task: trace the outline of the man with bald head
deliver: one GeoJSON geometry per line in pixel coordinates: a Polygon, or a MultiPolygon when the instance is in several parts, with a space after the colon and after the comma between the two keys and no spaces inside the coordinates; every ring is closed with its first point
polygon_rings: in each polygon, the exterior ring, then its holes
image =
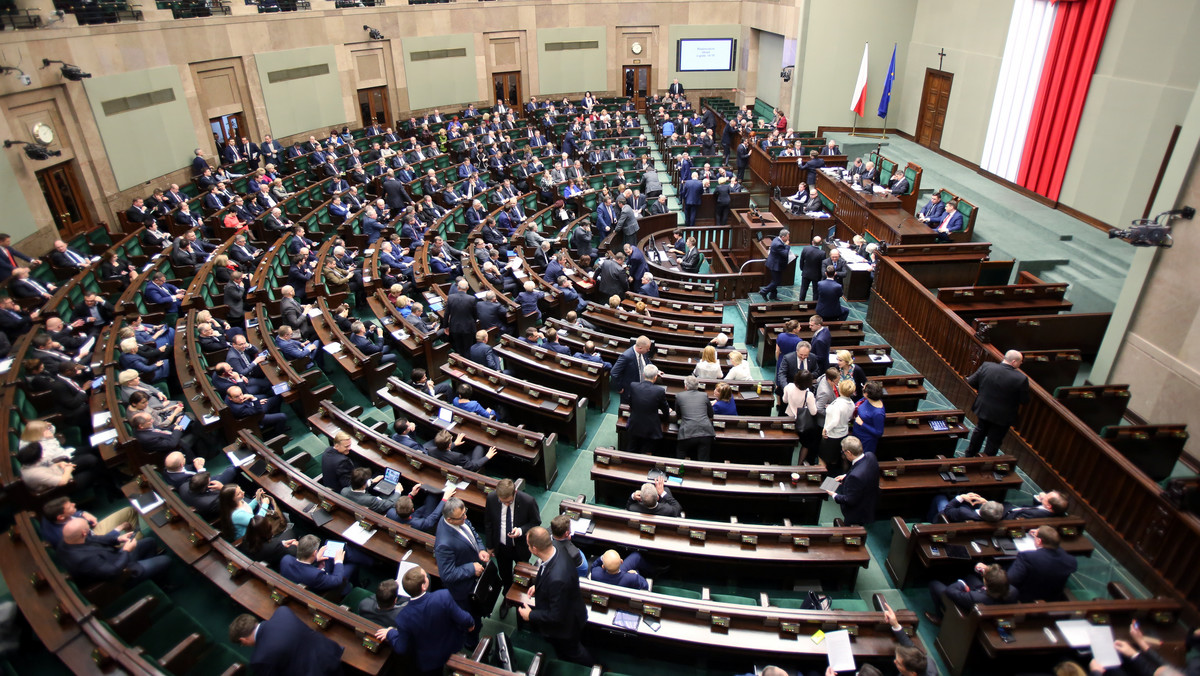
{"type": "Polygon", "coordinates": [[[623,560],[616,551],[610,549],[592,562],[589,578],[595,581],[632,589],[645,590],[649,589],[648,583],[643,574],[639,573],[639,568],[643,565],[640,553],[634,552],[623,560]]]}
{"type": "Polygon", "coordinates": [[[1019,351],[1009,349],[1001,363],[986,362],[966,380],[977,392],[977,397],[972,406],[972,410],[977,416],[976,426],[971,436],[966,454],[969,457],[979,455],[982,445],[984,454],[993,455],[997,453],[1010,426],[1016,421],[1020,405],[1029,402],[1029,385],[1027,376],[1018,370],[1024,358],[1019,351]]]}
{"type": "Polygon", "coordinates": [[[170,559],[165,555],[155,555],[157,544],[155,540],[148,538],[137,540],[134,532],[111,531],[103,536],[94,535],[88,521],[83,518],[72,518],[63,528],[63,540],[58,550],[59,560],[77,584],[85,586],[114,579],[126,571],[130,572],[129,586],[149,579],[161,577],[170,565],[170,559]]]}

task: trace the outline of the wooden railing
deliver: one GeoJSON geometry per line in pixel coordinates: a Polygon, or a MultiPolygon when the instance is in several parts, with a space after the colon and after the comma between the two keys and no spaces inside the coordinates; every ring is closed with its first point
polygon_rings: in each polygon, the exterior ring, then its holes
{"type": "MultiPolygon", "coordinates": [[[[1072,510],[1085,516],[1090,533],[1154,593],[1170,595],[1186,603],[1190,622],[1200,618],[1200,576],[1196,575],[1194,557],[1200,543],[1200,518],[1182,511],[1163,496],[1161,488],[1036,383],[1030,383],[1031,395],[1003,448],[1020,459],[1021,467],[1044,489],[1064,490],[1072,497],[1072,510]]],[[[1001,361],[1001,349],[978,341],[971,326],[938,302],[934,294],[916,282],[896,261],[885,256],[879,260],[867,321],[957,407],[968,410],[976,394],[965,381],[984,361],[1001,361]]]]}

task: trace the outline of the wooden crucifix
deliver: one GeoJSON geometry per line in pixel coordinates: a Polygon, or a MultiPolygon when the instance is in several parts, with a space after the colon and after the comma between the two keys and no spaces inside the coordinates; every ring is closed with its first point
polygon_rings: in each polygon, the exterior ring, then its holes
{"type": "Polygon", "coordinates": [[[937,54],[939,57],[939,71],[943,70],[942,65],[943,59],[947,54],[942,47],[937,54]]]}

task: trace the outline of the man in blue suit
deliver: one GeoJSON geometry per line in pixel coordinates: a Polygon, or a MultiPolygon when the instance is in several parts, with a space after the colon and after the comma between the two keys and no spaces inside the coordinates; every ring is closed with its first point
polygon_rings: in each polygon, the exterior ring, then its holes
{"type": "Polygon", "coordinates": [[[941,222],[936,229],[938,241],[945,242],[949,242],[951,233],[958,232],[962,230],[964,226],[964,218],[962,214],[957,211],[957,202],[952,200],[946,204],[945,214],[941,222]]]}
{"type": "Polygon", "coordinates": [[[254,648],[250,663],[253,673],[262,676],[334,676],[342,673],[341,658],[344,648],[336,642],[314,630],[298,618],[290,608],[284,606],[276,609],[269,620],[260,623],[254,615],[246,614],[238,616],[229,627],[229,638],[231,642],[254,648]]]}
{"type": "Polygon", "coordinates": [[[387,226],[378,220],[378,213],[374,207],[367,207],[362,224],[363,232],[368,236],[368,245],[372,245],[380,238],[387,226]]]}
{"type": "Polygon", "coordinates": [[[853,436],[846,436],[841,443],[841,448],[844,458],[851,463],[849,473],[836,477],[840,484],[836,491],[826,491],[841,508],[847,526],[869,526],[875,519],[875,509],[879,495],[879,466],[874,454],[863,452],[861,441],[853,436]]]}
{"type": "Polygon", "coordinates": [[[627,349],[618,359],[611,370],[610,381],[610,389],[617,392],[621,395],[621,403],[629,404],[631,392],[630,384],[641,381],[645,366],[651,363],[648,353],[651,347],[651,340],[645,336],[640,336],[636,341],[634,346],[627,349]]]}
{"type": "Polygon", "coordinates": [[[418,566],[406,572],[402,580],[404,593],[411,598],[395,618],[396,628],[382,628],[376,632],[376,640],[389,642],[396,653],[410,656],[418,673],[424,676],[440,676],[448,659],[462,648],[467,632],[474,632],[479,621],[462,609],[446,589],[430,592],[428,574],[418,566]]]}
{"type": "Polygon", "coordinates": [[[262,399],[252,395],[245,394],[239,386],[230,386],[226,392],[226,404],[235,418],[240,419],[262,414],[260,429],[268,435],[264,438],[271,438],[288,432],[287,416],[279,411],[283,400],[277,395],[262,399]]]}
{"type": "Polygon", "coordinates": [[[35,266],[41,263],[40,259],[32,258],[21,252],[11,247],[11,236],[6,233],[0,233],[0,282],[12,275],[13,268],[22,267],[30,267],[35,266]],[[25,266],[20,265],[15,261],[18,259],[25,261],[25,266]]]}
{"type": "Polygon", "coordinates": [[[560,251],[554,253],[551,257],[542,276],[546,282],[552,284],[556,283],[559,277],[563,275],[563,264],[564,254],[560,251]]]}
{"type": "Polygon", "coordinates": [[[945,206],[940,199],[940,193],[934,192],[930,197],[930,201],[925,205],[917,215],[917,219],[928,225],[932,228],[936,228],[941,222],[945,215],[945,206]]]}
{"type": "Polygon", "coordinates": [[[479,639],[480,619],[470,600],[477,578],[482,575],[491,555],[486,549],[484,541],[467,519],[466,508],[462,500],[455,497],[448,500],[443,509],[443,517],[437,527],[434,552],[443,585],[458,606],[472,617],[473,622],[467,640],[467,647],[473,650],[479,639]]]}
{"type": "Polygon", "coordinates": [[[167,305],[167,314],[178,314],[180,307],[180,302],[186,293],[177,287],[166,282],[165,273],[157,272],[152,275],[151,280],[144,289],[144,297],[149,302],[167,305]]]}
{"type": "Polygon", "coordinates": [[[468,358],[472,361],[480,365],[493,370],[498,371],[502,370],[501,364],[493,349],[488,343],[488,332],[485,330],[480,330],[475,333],[476,342],[469,348],[468,358]]]}
{"type": "Polygon", "coordinates": [[[765,265],[771,276],[771,282],[766,286],[761,288],[759,292],[765,301],[778,301],[778,288],[782,282],[784,272],[788,265],[790,252],[790,232],[785,228],[772,241],[765,265]]]}
{"type": "Polygon", "coordinates": [[[600,234],[601,240],[605,238],[613,226],[617,219],[617,212],[613,203],[613,199],[611,195],[606,195],[603,202],[597,207],[596,216],[596,223],[600,234]]]}
{"type": "Polygon", "coordinates": [[[610,549],[592,562],[589,577],[595,581],[627,588],[641,590],[649,590],[648,583],[643,574],[639,573],[639,569],[643,566],[640,553],[634,552],[623,560],[616,551],[610,549]]]}
{"type": "Polygon", "coordinates": [[[283,576],[294,583],[306,585],[309,590],[321,595],[331,592],[341,599],[354,587],[350,581],[356,570],[356,566],[344,562],[347,551],[344,547],[332,557],[324,556],[324,549],[319,556],[318,551],[321,547],[320,539],[314,535],[306,535],[299,539],[295,556],[288,554],[283,557],[280,563],[280,571],[283,576]]]}
{"type": "Polygon", "coordinates": [[[697,172],[693,172],[690,178],[684,180],[681,186],[681,196],[683,204],[685,219],[685,223],[684,227],[688,229],[695,227],[696,216],[699,208],[704,190],[703,184],[698,178],[697,172]]]}
{"type": "Polygon", "coordinates": [[[818,365],[813,375],[823,374],[829,367],[829,361],[831,345],[831,332],[829,328],[823,326],[824,322],[820,314],[815,314],[810,317],[808,326],[813,335],[809,342],[811,346],[811,355],[818,365]]]}
{"type": "Polygon", "coordinates": [[[639,283],[645,273],[649,271],[648,264],[644,254],[640,248],[632,244],[626,243],[623,248],[626,258],[630,277],[639,283]]]}
{"type": "MultiPolygon", "coordinates": [[[[1030,533],[1037,547],[1034,551],[1021,552],[1007,572],[1009,583],[1017,588],[1020,603],[1031,603],[1037,601],[1065,601],[1063,591],[1070,576],[1076,571],[1078,564],[1074,556],[1060,548],[1060,535],[1053,526],[1043,525],[1030,533]]],[[[976,571],[986,570],[986,564],[979,563],[976,567],[976,571]]]]}
{"type": "Polygon", "coordinates": [[[817,304],[815,310],[824,319],[830,321],[845,321],[849,314],[849,309],[840,304],[840,300],[843,294],[843,287],[835,278],[835,266],[826,266],[826,278],[818,283],[816,287],[817,304]]]}

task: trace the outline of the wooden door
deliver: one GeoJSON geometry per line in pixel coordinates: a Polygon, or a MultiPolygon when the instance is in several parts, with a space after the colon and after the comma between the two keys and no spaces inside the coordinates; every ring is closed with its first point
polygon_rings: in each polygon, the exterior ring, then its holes
{"type": "Polygon", "coordinates": [[[646,99],[650,96],[651,66],[647,65],[629,65],[624,67],[623,76],[623,95],[633,99],[636,107],[640,109],[644,104],[646,99]]]}
{"type": "Polygon", "coordinates": [[[245,125],[244,113],[238,112],[210,119],[210,123],[217,149],[224,146],[227,139],[233,138],[237,144],[243,135],[249,136],[249,132],[245,125]]]}
{"type": "Polygon", "coordinates": [[[493,105],[502,99],[508,107],[514,110],[523,110],[522,100],[521,74],[518,70],[512,72],[494,73],[492,77],[493,81],[493,105]]]}
{"type": "Polygon", "coordinates": [[[386,129],[392,126],[390,117],[387,90],[386,86],[358,90],[358,100],[360,108],[360,117],[363,128],[375,123],[386,129]]]}
{"type": "Polygon", "coordinates": [[[953,77],[952,73],[927,68],[922,96],[916,135],[919,144],[933,149],[939,148],[946,115],[953,77]]]}
{"type": "Polygon", "coordinates": [[[85,204],[77,173],[77,162],[72,160],[35,173],[56,226],[63,239],[68,240],[76,235],[91,230],[93,226],[91,215],[85,204]]]}

